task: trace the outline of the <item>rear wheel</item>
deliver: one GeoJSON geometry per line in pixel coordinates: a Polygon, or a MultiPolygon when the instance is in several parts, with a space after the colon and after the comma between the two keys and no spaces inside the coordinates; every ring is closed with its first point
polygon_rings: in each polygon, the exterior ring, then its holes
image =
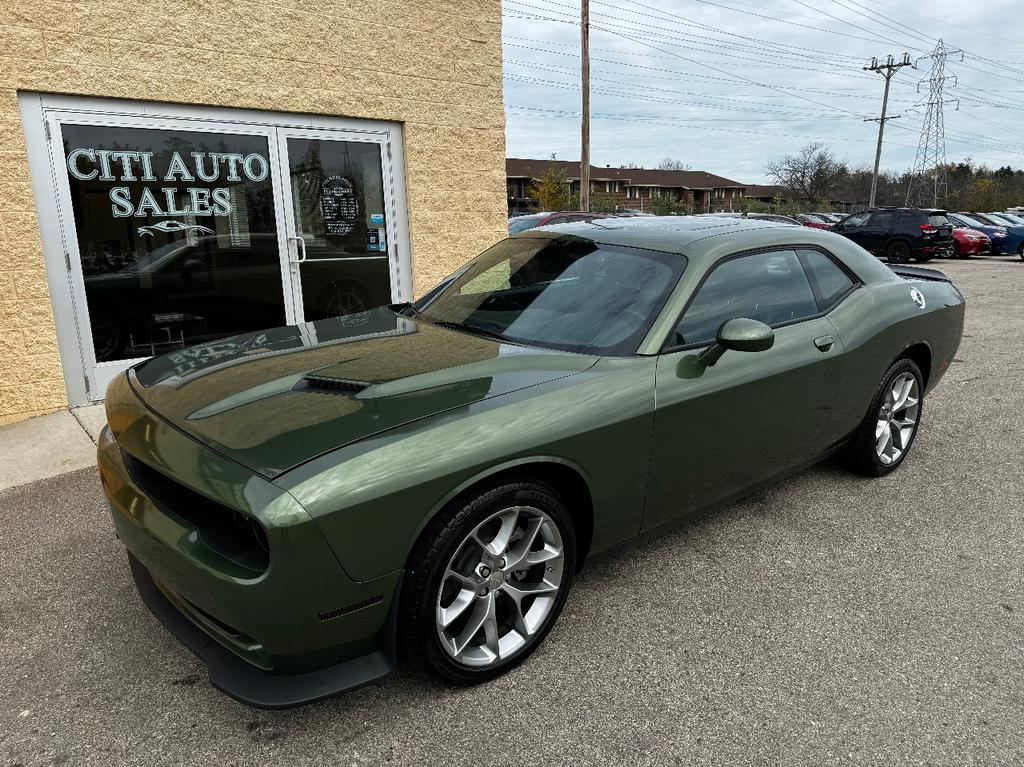
{"type": "Polygon", "coordinates": [[[849,456],[852,467],[869,476],[881,476],[892,472],[903,462],[912,445],[921,419],[923,394],[923,379],[919,367],[911,359],[901,358],[890,367],[876,390],[864,419],[856,432],[849,448],[849,456]]]}
{"type": "Polygon", "coordinates": [[[910,260],[911,252],[909,244],[902,240],[896,240],[889,243],[886,248],[885,253],[888,262],[901,264],[906,263],[910,260]]]}
{"type": "Polygon", "coordinates": [[[555,490],[532,479],[502,483],[442,511],[425,532],[412,553],[403,586],[399,622],[399,642],[405,658],[442,681],[457,684],[474,684],[494,678],[526,659],[544,639],[562,610],[575,571],[576,539],[570,515],[555,490]]]}

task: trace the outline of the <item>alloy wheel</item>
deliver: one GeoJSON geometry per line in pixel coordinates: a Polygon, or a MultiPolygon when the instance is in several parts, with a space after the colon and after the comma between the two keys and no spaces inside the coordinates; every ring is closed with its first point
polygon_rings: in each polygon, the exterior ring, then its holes
{"type": "Polygon", "coordinates": [[[562,537],[556,524],[548,514],[533,506],[513,506],[494,513],[478,525],[458,546],[442,577],[436,605],[437,633],[447,654],[458,663],[473,667],[484,666],[507,660],[521,652],[541,629],[556,605],[558,592],[563,582],[564,555],[562,537]]]}
{"type": "Polygon", "coordinates": [[[896,463],[907,450],[915,434],[920,406],[919,386],[916,378],[911,372],[904,372],[893,379],[884,397],[878,414],[875,435],[875,447],[877,456],[882,464],[888,466],[896,463]]]}

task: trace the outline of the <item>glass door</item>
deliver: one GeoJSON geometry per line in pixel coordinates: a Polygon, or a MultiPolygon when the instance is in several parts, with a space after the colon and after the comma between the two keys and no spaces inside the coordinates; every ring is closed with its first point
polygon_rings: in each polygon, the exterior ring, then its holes
{"type": "Polygon", "coordinates": [[[380,134],[348,131],[280,129],[279,143],[287,213],[286,224],[294,302],[298,312],[307,321],[342,315],[352,315],[401,299],[397,275],[396,249],[392,248],[393,195],[390,186],[391,171],[386,138],[380,134]]]}
{"type": "Polygon", "coordinates": [[[135,362],[205,342],[333,316],[354,314],[407,298],[411,290],[400,126],[391,123],[328,117],[56,97],[39,113],[40,134],[44,134],[45,176],[53,191],[47,221],[56,221],[52,235],[42,226],[47,270],[67,278],[50,283],[69,399],[75,404],[101,399],[110,380],[135,362]]]}
{"type": "Polygon", "coordinates": [[[295,310],[287,285],[288,275],[273,161],[276,138],[272,130],[230,125],[210,128],[195,123],[140,121],[82,115],[80,120],[71,115],[54,125],[61,141],[53,149],[55,164],[67,180],[61,195],[69,269],[87,387],[92,398],[99,398],[113,376],[138,360],[226,336],[284,325],[294,320],[295,310]]]}

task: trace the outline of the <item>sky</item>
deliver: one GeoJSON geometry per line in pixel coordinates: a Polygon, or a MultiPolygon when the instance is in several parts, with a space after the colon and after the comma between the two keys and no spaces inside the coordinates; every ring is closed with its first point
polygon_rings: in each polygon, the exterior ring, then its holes
{"type": "MultiPolygon", "coordinates": [[[[913,166],[928,99],[933,50],[941,37],[947,49],[963,50],[946,58],[944,118],[947,160],[1024,167],[1024,46],[1013,39],[1021,36],[1020,0],[887,0],[591,0],[591,159],[594,166],[634,163],[650,168],[666,157],[745,183],[769,183],[764,165],[813,141],[823,141],[837,157],[855,166],[873,165],[878,123],[864,121],[880,114],[884,82],[881,75],[863,69],[873,57],[909,55],[917,68],[903,67],[892,79],[888,113],[902,116],[886,123],[881,167],[899,171],[913,166]]],[[[580,63],[579,0],[503,0],[503,41],[507,155],[511,157],[580,159],[580,63]]]]}

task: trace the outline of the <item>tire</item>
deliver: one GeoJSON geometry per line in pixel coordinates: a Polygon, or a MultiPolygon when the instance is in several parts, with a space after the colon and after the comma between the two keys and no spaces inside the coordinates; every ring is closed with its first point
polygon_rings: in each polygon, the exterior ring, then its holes
{"type": "Polygon", "coordinates": [[[885,251],[886,260],[890,263],[897,263],[901,264],[906,263],[911,259],[911,250],[909,245],[906,241],[900,240],[895,240],[887,244],[885,251]]]}
{"type": "Polygon", "coordinates": [[[875,391],[865,417],[855,432],[848,450],[848,458],[852,468],[868,476],[878,477],[890,473],[899,467],[910,451],[921,421],[923,409],[923,379],[919,367],[909,358],[899,358],[886,372],[875,391]],[[913,385],[906,392],[904,403],[901,407],[899,397],[893,395],[904,393],[903,389],[897,389],[897,383],[902,381],[904,385],[911,380],[913,385]],[[889,437],[882,450],[883,420],[889,437]]]}
{"type": "Polygon", "coordinates": [[[963,252],[958,242],[954,241],[953,250],[953,255],[958,259],[967,259],[971,258],[971,254],[963,252]]]}
{"type": "Polygon", "coordinates": [[[1018,249],[1018,254],[1022,261],[1024,261],[1024,243],[1023,241],[1018,249]]]}
{"type": "Polygon", "coordinates": [[[125,345],[125,334],[121,324],[111,312],[97,311],[90,313],[90,328],[92,336],[95,357],[97,362],[119,359],[125,345]]]}
{"type": "Polygon", "coordinates": [[[411,553],[400,596],[397,639],[401,657],[412,666],[447,684],[466,685],[488,681],[523,662],[539,646],[556,621],[565,602],[575,573],[577,542],[571,516],[557,492],[545,484],[528,478],[504,481],[466,499],[457,500],[441,511],[425,530],[411,553]],[[479,541],[494,545],[508,529],[503,553],[488,552],[479,541]],[[528,556],[535,562],[516,569],[511,560],[518,555],[522,563],[528,556]]]}

